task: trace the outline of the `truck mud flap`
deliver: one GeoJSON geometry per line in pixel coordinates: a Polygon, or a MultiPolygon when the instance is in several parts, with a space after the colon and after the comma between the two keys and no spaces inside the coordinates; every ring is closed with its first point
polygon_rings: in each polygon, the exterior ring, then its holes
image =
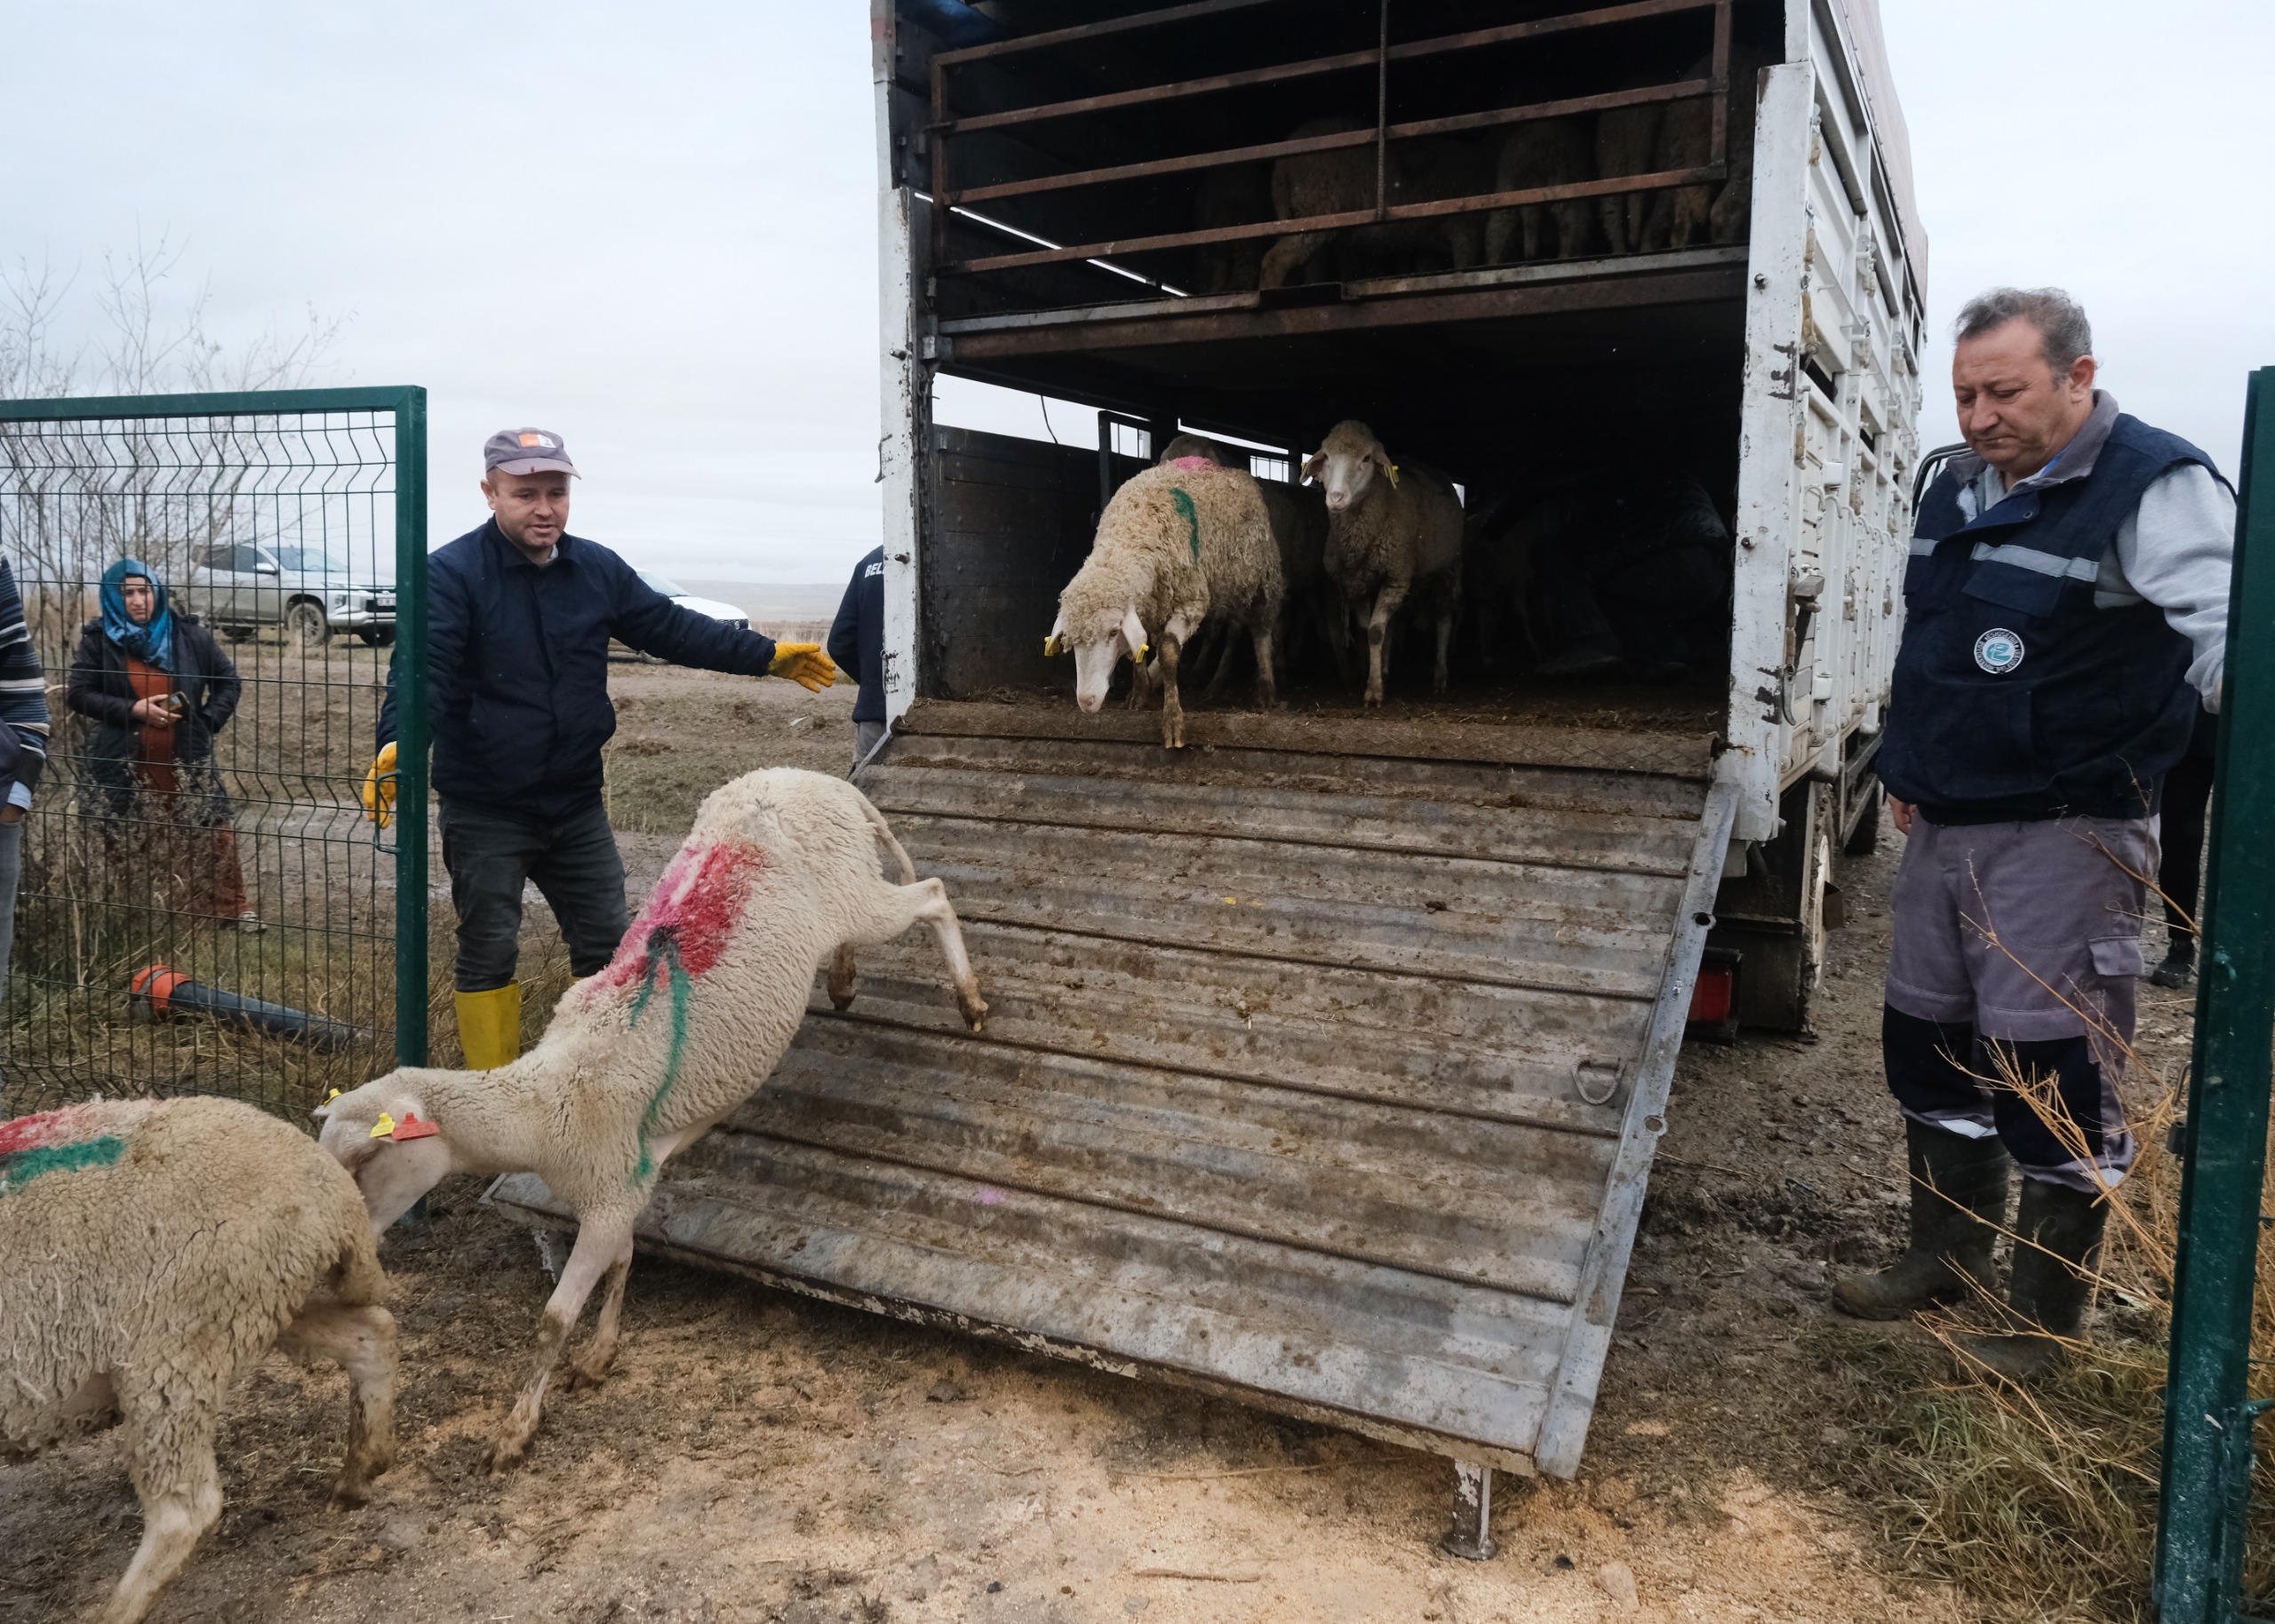
{"type": "MultiPolygon", "coordinates": [[[[808,1022],[763,1089],[667,1169],[639,1230],[643,1248],[815,1295],[1176,1382],[1505,1470],[1576,1473],[1607,1351],[1731,824],[1736,785],[1701,737],[1196,712],[1184,752],[1160,748],[1155,717],[1019,705],[922,703],[859,779],[924,873],[946,881],[992,1010],[983,1037],[964,1033],[935,951],[921,932],[863,956],[856,1003],[835,1014],[818,982],[808,1022]]],[[[571,1222],[540,1182],[519,1175],[494,1198],[534,1225],[571,1222]]]]}

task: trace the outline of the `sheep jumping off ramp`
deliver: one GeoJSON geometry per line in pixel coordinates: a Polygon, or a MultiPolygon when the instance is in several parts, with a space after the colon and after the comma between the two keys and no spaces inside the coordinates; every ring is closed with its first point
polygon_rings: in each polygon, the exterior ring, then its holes
{"type": "Polygon", "coordinates": [[[376,1235],[448,1173],[535,1173],[578,1215],[579,1233],[541,1319],[534,1360],[519,1400],[488,1453],[493,1471],[519,1462],[537,1429],[548,1381],[595,1284],[607,1283],[596,1333],[571,1371],[570,1385],[600,1383],[614,1358],[635,1229],[664,1164],[749,1097],[768,1079],[803,1019],[817,969],[829,964],[829,995],[840,1009],[853,1001],[854,949],[890,941],[920,921],[930,927],[947,962],[966,1023],[977,1032],[986,1013],[953,908],[938,879],[920,880],[880,812],[849,782],[811,772],[777,768],[746,775],[714,791],[608,967],[565,991],[542,1039],[526,1057],[491,1071],[403,1068],[321,1107],[322,1143],[355,1174],[376,1235]],[[878,872],[877,843],[892,852],[906,883],[890,884],[878,872]]]}
{"type": "Polygon", "coordinates": [[[250,1106],[226,1099],[190,1098],[89,1103],[0,1124],[0,1456],[30,1453],[78,1432],[123,1422],[125,1461],[144,1513],[144,1536],[100,1621],[126,1624],[143,1618],[219,1517],[223,1498],[213,1451],[222,1403],[234,1381],[271,1349],[339,1362],[351,1377],[350,1437],[333,1503],[360,1504],[393,1459],[395,1332],[364,1207],[349,1176],[300,1131],[250,1106]]]}

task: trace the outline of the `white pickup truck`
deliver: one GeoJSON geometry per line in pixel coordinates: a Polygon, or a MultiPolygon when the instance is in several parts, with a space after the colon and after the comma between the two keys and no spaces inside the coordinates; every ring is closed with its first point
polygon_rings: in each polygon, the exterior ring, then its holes
{"type": "Polygon", "coordinates": [[[231,641],[242,641],[266,628],[279,627],[289,640],[311,647],[327,643],[335,633],[348,633],[374,647],[393,642],[396,609],[395,584],[339,563],[318,549],[293,544],[227,543],[206,546],[195,555],[189,577],[180,589],[188,607],[231,641]]]}

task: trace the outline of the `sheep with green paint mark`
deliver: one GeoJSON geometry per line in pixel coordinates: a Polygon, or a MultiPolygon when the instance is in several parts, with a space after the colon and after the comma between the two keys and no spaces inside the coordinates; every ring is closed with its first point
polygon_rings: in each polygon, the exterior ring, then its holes
{"type": "Polygon", "coordinates": [[[526,1056],[493,1071],[403,1068],[321,1107],[322,1143],[355,1175],[374,1233],[382,1232],[448,1173],[535,1173],[578,1217],[578,1238],[540,1322],[537,1351],[519,1400],[490,1449],[492,1470],[519,1462],[536,1432],[549,1378],[595,1286],[606,1281],[597,1332],[571,1369],[570,1386],[603,1381],[614,1357],[635,1226],[664,1164],[759,1089],[804,1021],[818,970],[826,964],[829,998],[842,1010],[854,997],[852,950],[892,940],[919,922],[930,927],[947,964],[963,1020],[977,1032],[987,1013],[941,880],[921,880],[881,814],[850,782],[810,772],[777,768],[746,775],[715,790],[608,967],[564,992],[544,1037],[526,1056]],[[879,844],[896,859],[904,883],[890,883],[879,873],[879,844]]]}
{"type": "MultiPolygon", "coordinates": [[[[1048,652],[1067,648],[1075,657],[1077,705],[1087,713],[1101,710],[1115,668],[1125,656],[1162,686],[1162,744],[1175,749],[1185,743],[1177,673],[1183,647],[1206,620],[1221,620],[1246,629],[1257,651],[1258,707],[1268,709],[1275,703],[1272,643],[1285,590],[1280,556],[1264,497],[1253,477],[1196,455],[1142,471],[1116,490],[1101,518],[1090,557],[1060,594],[1060,613],[1045,645],[1048,652]]],[[[1142,680],[1131,697],[1134,705],[1145,690],[1142,680]]]]}
{"type": "Polygon", "coordinates": [[[334,1489],[335,1504],[359,1504],[392,1460],[395,1333],[363,1205],[351,1178],[303,1133],[250,1106],[223,1099],[184,1098],[91,1103],[0,1124],[0,1457],[28,1453],[97,1427],[122,1424],[125,1462],[144,1511],[143,1539],[100,1619],[106,1624],[140,1620],[219,1517],[222,1498],[214,1451],[221,1404],[235,1382],[271,1349],[339,1362],[351,1379],[347,1455],[334,1489]]]}

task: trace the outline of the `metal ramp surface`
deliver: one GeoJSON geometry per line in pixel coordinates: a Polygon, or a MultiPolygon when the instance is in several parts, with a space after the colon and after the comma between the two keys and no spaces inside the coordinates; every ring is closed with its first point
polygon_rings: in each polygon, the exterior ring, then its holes
{"type": "MultiPolygon", "coordinates": [[[[865,955],[854,1007],[836,1015],[817,986],[810,1018],[762,1091],[668,1168],[639,1231],[651,1249],[879,1311],[996,1335],[1126,1373],[1177,1381],[1483,1465],[1571,1475],[1592,1410],[1731,819],[1704,736],[1280,716],[1194,713],[1185,752],[1162,751],[1153,715],[925,702],[860,779],[919,866],[947,883],[992,1011],[983,1037],[964,1034],[930,940],[921,932],[865,955]]],[[[523,1174],[495,1198],[534,1223],[566,1222],[539,1180],[523,1174]]]]}

